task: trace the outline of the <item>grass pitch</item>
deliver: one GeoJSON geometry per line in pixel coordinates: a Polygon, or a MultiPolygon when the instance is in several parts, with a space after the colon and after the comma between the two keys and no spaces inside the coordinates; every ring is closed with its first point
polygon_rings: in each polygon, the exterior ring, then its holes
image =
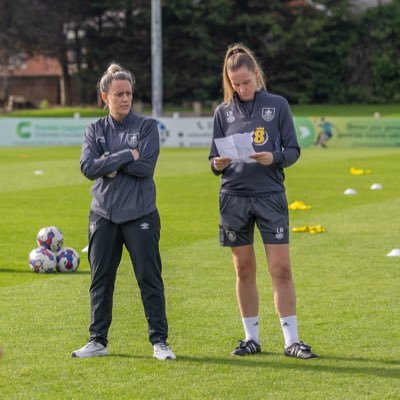
{"type": "Polygon", "coordinates": [[[263,353],[254,357],[232,358],[229,354],[243,335],[235,294],[235,278],[229,250],[218,246],[218,179],[209,172],[206,149],[162,149],[156,173],[158,204],[162,222],[161,246],[170,330],[170,344],[178,358],[176,362],[160,362],[152,358],[152,349],[147,339],[145,318],[129,259],[125,252],[117,277],[113,321],[110,333],[110,356],[96,359],[71,359],[70,352],[86,343],[89,318],[89,268],[85,253],[81,253],[81,265],[76,274],[37,275],[29,270],[27,258],[40,227],[54,224],[63,230],[66,245],[81,250],[87,243],[87,219],[90,201],[90,183],[79,172],[80,148],[0,148],[0,190],[1,212],[0,242],[0,347],[5,350],[0,362],[0,399],[364,399],[398,399],[400,395],[400,351],[399,346],[400,258],[385,256],[392,248],[400,248],[399,220],[400,198],[400,149],[305,149],[298,163],[286,170],[286,184],[289,203],[299,199],[313,207],[307,211],[291,211],[291,226],[322,225],[328,230],[323,234],[291,233],[291,253],[298,300],[299,333],[302,339],[312,345],[321,358],[307,361],[289,359],[283,356],[283,338],[273,305],[272,292],[259,235],[255,235],[258,261],[258,281],[261,305],[260,322],[263,353]],[[354,176],[349,173],[351,167],[372,169],[371,175],[354,176]],[[351,187],[359,192],[354,196],[344,196],[343,191],[351,187]],[[373,191],[369,189],[372,183],[382,183],[383,190],[373,191]],[[33,171],[44,171],[36,176],[33,171]]]}

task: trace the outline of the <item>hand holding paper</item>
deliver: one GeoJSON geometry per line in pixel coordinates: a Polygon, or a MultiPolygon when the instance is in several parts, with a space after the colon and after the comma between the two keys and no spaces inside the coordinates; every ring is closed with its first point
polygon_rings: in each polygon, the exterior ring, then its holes
{"type": "Polygon", "coordinates": [[[270,152],[259,152],[249,156],[252,159],[263,165],[271,165],[273,162],[273,154],[270,152]]]}
{"type": "Polygon", "coordinates": [[[231,162],[231,159],[228,157],[218,157],[214,158],[213,162],[215,170],[221,172],[227,167],[228,167],[231,162]]]}
{"type": "Polygon", "coordinates": [[[253,155],[255,152],[253,148],[252,141],[253,141],[251,133],[246,133],[244,134],[236,134],[229,136],[221,138],[214,139],[217,149],[221,157],[227,157],[233,160],[248,160],[250,155],[253,155]]]}

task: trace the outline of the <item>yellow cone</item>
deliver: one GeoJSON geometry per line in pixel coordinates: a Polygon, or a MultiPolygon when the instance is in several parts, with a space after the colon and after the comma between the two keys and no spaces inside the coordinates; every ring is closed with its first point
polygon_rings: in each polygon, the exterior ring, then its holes
{"type": "Polygon", "coordinates": [[[307,232],[311,234],[321,233],[326,232],[326,228],[324,226],[320,225],[317,225],[313,226],[308,226],[294,227],[292,228],[292,232],[307,232]]]}
{"type": "Polygon", "coordinates": [[[372,172],[372,170],[370,169],[364,169],[351,167],[350,172],[353,175],[358,175],[371,174],[372,172]]]}
{"type": "Polygon", "coordinates": [[[306,205],[303,201],[295,201],[288,206],[289,210],[307,210],[313,208],[309,205],[306,205]]]}

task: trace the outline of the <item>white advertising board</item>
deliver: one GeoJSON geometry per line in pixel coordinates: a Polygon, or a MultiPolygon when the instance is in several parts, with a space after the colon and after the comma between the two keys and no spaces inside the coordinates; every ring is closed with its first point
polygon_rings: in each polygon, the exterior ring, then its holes
{"type": "MultiPolygon", "coordinates": [[[[0,146],[51,146],[74,145],[81,145],[84,131],[87,124],[96,121],[98,118],[0,118],[0,146]]],[[[208,147],[212,139],[212,117],[207,118],[161,118],[158,120],[159,124],[161,145],[167,147],[208,147]]]]}
{"type": "Polygon", "coordinates": [[[158,120],[160,133],[161,145],[167,147],[209,147],[212,140],[212,134],[213,120],[210,116],[209,118],[203,117],[196,118],[192,117],[179,117],[177,118],[161,118],[158,120]]]}
{"type": "Polygon", "coordinates": [[[46,146],[73,145],[82,144],[83,133],[87,124],[95,120],[92,118],[0,118],[0,146],[46,146]]]}

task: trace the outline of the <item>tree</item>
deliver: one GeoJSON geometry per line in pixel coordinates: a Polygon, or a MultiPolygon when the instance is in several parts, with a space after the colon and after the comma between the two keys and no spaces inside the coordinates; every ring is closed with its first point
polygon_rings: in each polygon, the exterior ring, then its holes
{"type": "Polygon", "coordinates": [[[183,99],[187,101],[201,101],[213,99],[220,97],[221,66],[225,49],[229,41],[225,22],[232,17],[231,0],[206,0],[202,1],[182,0],[171,0],[164,3],[163,12],[163,54],[164,76],[164,96],[167,101],[174,101],[183,99]]]}
{"type": "Polygon", "coordinates": [[[39,53],[57,58],[61,64],[65,91],[65,103],[69,104],[71,100],[71,76],[74,75],[78,88],[78,97],[88,102],[96,102],[96,83],[100,75],[111,61],[119,61],[125,67],[139,73],[144,82],[145,94],[150,84],[150,35],[149,31],[150,23],[150,9],[148,1],[112,0],[101,0],[86,2],[75,0],[64,1],[46,0],[19,0],[18,8],[9,0],[3,0],[11,11],[2,15],[1,20],[12,20],[5,26],[11,26],[0,39],[19,44],[19,50],[31,53],[39,53]]]}
{"type": "MultiPolygon", "coordinates": [[[[163,56],[164,100],[173,103],[222,99],[221,74],[224,55],[228,45],[239,41],[248,45],[256,54],[266,74],[268,89],[284,96],[294,103],[342,103],[350,101],[398,101],[400,97],[399,61],[400,0],[371,9],[363,13],[354,13],[348,0],[288,0],[276,1],[254,0],[169,0],[163,2],[163,56]]],[[[71,88],[75,90],[74,98],[81,102],[93,103],[97,100],[96,83],[110,62],[117,61],[138,76],[136,97],[148,102],[151,98],[151,9],[149,0],[93,0],[89,1],[31,0],[0,0],[1,13],[0,50],[0,63],[16,52],[39,53],[58,58],[62,67],[67,103],[71,101],[71,88]]]]}
{"type": "Polygon", "coordinates": [[[391,3],[370,9],[360,16],[357,26],[357,41],[348,58],[348,64],[351,87],[349,94],[349,100],[364,102],[376,102],[380,103],[400,101],[400,0],[395,0],[391,3]]]}
{"type": "Polygon", "coordinates": [[[146,0],[135,1],[123,0],[116,1],[102,0],[92,4],[86,17],[84,27],[85,33],[84,44],[87,67],[82,73],[82,79],[86,84],[87,93],[92,93],[92,97],[87,97],[87,101],[93,101],[93,90],[100,76],[110,63],[114,61],[120,63],[138,77],[136,87],[136,96],[148,102],[151,97],[151,37],[150,26],[151,22],[150,15],[151,11],[150,2],[146,0]]]}
{"type": "Polygon", "coordinates": [[[3,11],[0,15],[0,25],[2,28],[0,31],[0,70],[3,74],[3,78],[0,84],[0,103],[4,103],[8,96],[8,72],[10,71],[4,70],[8,67],[9,59],[15,52],[18,48],[18,43],[13,43],[11,39],[11,34],[13,30],[13,25],[14,17],[16,10],[15,4],[7,0],[0,0],[0,9],[3,11]]]}
{"type": "Polygon", "coordinates": [[[14,45],[14,54],[19,51],[31,54],[39,53],[45,55],[57,58],[61,65],[64,85],[66,92],[66,102],[68,102],[69,96],[69,78],[67,54],[67,38],[65,26],[79,16],[79,11],[83,8],[78,0],[71,0],[67,2],[44,0],[21,0],[17,3],[10,0],[3,0],[6,9],[5,18],[2,15],[1,23],[5,19],[9,28],[5,31],[3,38],[14,45]]]}

